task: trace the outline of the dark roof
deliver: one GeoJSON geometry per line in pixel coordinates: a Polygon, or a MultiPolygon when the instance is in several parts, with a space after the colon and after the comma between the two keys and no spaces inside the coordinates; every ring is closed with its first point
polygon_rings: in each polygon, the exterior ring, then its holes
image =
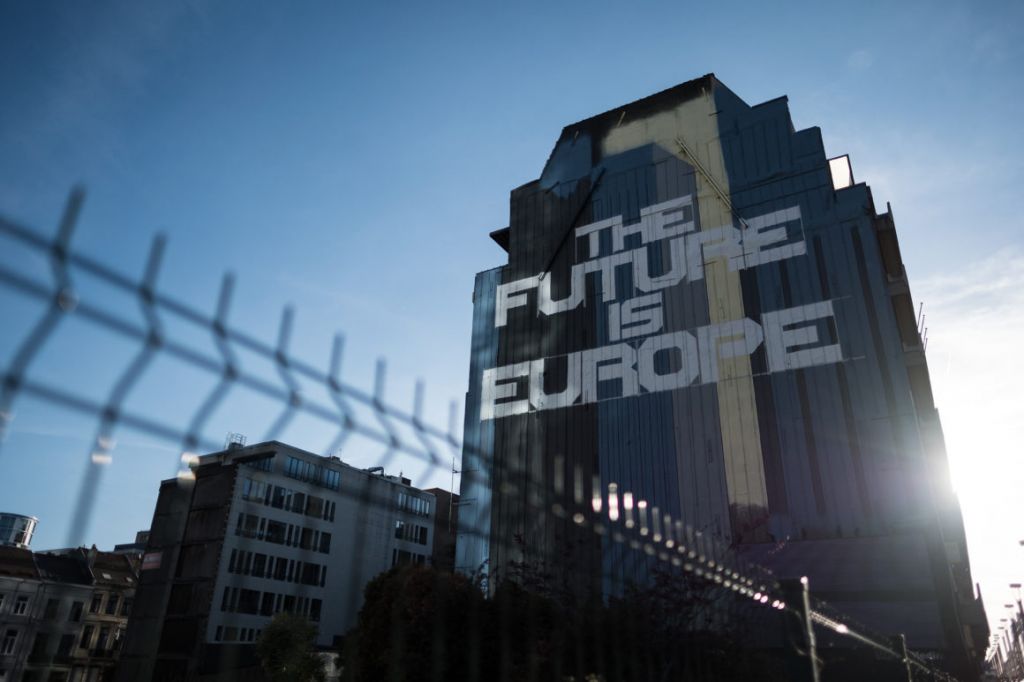
{"type": "Polygon", "coordinates": [[[64,583],[88,585],[92,584],[92,580],[84,554],[81,549],[68,554],[56,554],[36,553],[34,557],[40,579],[64,583]]]}
{"type": "Polygon", "coordinates": [[[121,586],[134,585],[137,580],[137,573],[129,556],[112,552],[96,551],[92,561],[92,573],[97,584],[107,584],[121,586]]]}
{"type": "Polygon", "coordinates": [[[0,575],[21,578],[39,578],[38,571],[33,560],[32,551],[28,549],[5,546],[0,546],[0,575]]]}

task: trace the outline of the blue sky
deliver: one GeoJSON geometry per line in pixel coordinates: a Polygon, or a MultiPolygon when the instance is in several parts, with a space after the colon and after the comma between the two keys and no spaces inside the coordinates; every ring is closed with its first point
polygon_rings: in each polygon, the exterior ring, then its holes
{"type": "MultiPolygon", "coordinates": [[[[337,3],[5,3],[0,21],[0,214],[51,231],[70,186],[83,182],[89,193],[74,241],[76,247],[129,273],[141,273],[152,235],[162,230],[170,239],[159,280],[162,290],[210,312],[224,270],[238,275],[231,324],[272,342],[283,305],[296,304],[293,354],[325,367],[335,330],[346,332],[346,377],[368,388],[377,356],[389,359],[388,399],[411,406],[413,381],[425,380],[431,420],[446,425],[448,404],[466,391],[473,274],[503,260],[486,233],[507,224],[509,189],[536,178],[563,125],[711,71],[750,104],[787,94],[796,127],[821,126],[829,155],[851,153],[855,177],[871,184],[879,208],[891,200],[915,298],[926,302],[933,379],[968,529],[975,572],[996,614],[1010,580],[1024,577],[1024,559],[1015,541],[1024,535],[1024,465],[1018,462],[1024,422],[1018,388],[1024,377],[1017,341],[1024,332],[1024,247],[1017,199],[1023,179],[1024,6],[1011,3],[705,3],[381,3],[371,6],[337,3]]],[[[60,546],[66,541],[77,483],[88,459],[96,423],[22,398],[0,457],[0,507],[41,517],[37,548],[60,546]]],[[[106,548],[148,526],[158,480],[175,474],[177,445],[124,430],[105,473],[88,541],[106,548]]],[[[42,351],[31,373],[101,399],[135,347],[69,318],[42,351]]],[[[213,384],[211,377],[160,359],[131,394],[129,404],[181,426],[213,384]]],[[[239,391],[211,418],[206,435],[216,441],[232,430],[260,439],[276,407],[239,391]]],[[[0,364],[6,362],[40,308],[0,287],[0,364]]],[[[0,263],[46,276],[45,261],[0,240],[0,263]]],[[[298,421],[284,438],[317,451],[331,438],[321,426],[298,421]]],[[[135,304],[82,281],[81,294],[130,314],[135,304]]],[[[342,456],[370,464],[380,452],[355,443],[342,456]]],[[[208,336],[177,328],[173,333],[213,352],[208,336]]],[[[416,484],[447,484],[447,475],[417,476],[416,484]]]]}

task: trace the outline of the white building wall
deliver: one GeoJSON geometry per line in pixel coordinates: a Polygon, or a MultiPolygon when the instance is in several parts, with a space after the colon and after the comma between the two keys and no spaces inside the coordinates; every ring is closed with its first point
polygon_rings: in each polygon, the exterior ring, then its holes
{"type": "Polygon", "coordinates": [[[252,466],[240,466],[229,511],[227,530],[220,557],[205,640],[209,642],[254,641],[276,613],[285,609],[285,598],[294,599],[308,617],[315,599],[320,601],[318,645],[331,645],[335,636],[345,634],[355,623],[366,583],[390,568],[401,550],[430,561],[436,501],[432,495],[402,483],[397,479],[357,469],[332,458],[326,458],[281,445],[268,472],[252,466]],[[265,557],[296,566],[300,563],[322,565],[318,584],[308,586],[296,580],[294,567],[291,581],[277,578],[253,575],[253,565],[238,567],[244,552],[265,557]],[[333,506],[333,517],[315,516],[275,507],[274,487],[290,492],[293,505],[296,493],[305,496],[306,504],[312,495],[333,506]],[[337,491],[313,481],[298,480],[287,474],[289,457],[338,475],[337,491]],[[258,614],[239,613],[242,590],[258,591],[258,614]],[[284,544],[270,541],[270,522],[291,526],[291,543],[286,529],[284,544]],[[425,529],[409,539],[395,538],[398,521],[425,529]],[[304,528],[310,533],[316,547],[303,550],[296,539],[304,528]],[[272,614],[263,610],[265,593],[273,594],[272,614]],[[253,535],[245,531],[251,516],[258,517],[253,535]],[[326,533],[330,535],[328,553],[319,552],[326,533]],[[419,500],[399,509],[399,499],[419,500]],[[259,499],[245,499],[246,492],[263,494],[259,499]],[[240,514],[242,518],[242,533],[236,534],[240,514]],[[224,590],[231,590],[226,604],[224,590]],[[235,552],[235,566],[230,565],[235,552]]]}

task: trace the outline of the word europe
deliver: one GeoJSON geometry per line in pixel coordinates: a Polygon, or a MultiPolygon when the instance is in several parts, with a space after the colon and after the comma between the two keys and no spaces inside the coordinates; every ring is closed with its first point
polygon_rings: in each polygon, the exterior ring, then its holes
{"type": "Polygon", "coordinates": [[[545,392],[545,376],[550,358],[522,362],[483,370],[481,398],[481,421],[538,411],[682,388],[696,384],[713,383],[719,381],[719,360],[752,354],[763,342],[769,373],[838,362],[843,359],[839,343],[823,343],[819,330],[835,325],[832,301],[822,301],[806,305],[764,313],[760,325],[748,318],[700,327],[693,332],[679,331],[646,337],[637,347],[622,343],[574,352],[566,355],[564,390],[552,393],[545,392]],[[665,362],[665,354],[675,356],[675,363],[665,362]]]}

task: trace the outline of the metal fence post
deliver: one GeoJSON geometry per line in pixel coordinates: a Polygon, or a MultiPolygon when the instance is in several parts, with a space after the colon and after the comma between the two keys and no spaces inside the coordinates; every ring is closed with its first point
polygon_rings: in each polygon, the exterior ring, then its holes
{"type": "Polygon", "coordinates": [[[791,645],[791,650],[788,659],[791,680],[802,682],[820,682],[815,636],[811,619],[807,578],[780,580],[780,586],[785,599],[788,615],[793,617],[787,619],[787,635],[791,645]]]}
{"type": "Polygon", "coordinates": [[[895,651],[899,656],[905,671],[905,679],[909,682],[913,682],[913,675],[912,664],[908,654],[905,635],[901,633],[893,637],[893,643],[895,651]]]}

